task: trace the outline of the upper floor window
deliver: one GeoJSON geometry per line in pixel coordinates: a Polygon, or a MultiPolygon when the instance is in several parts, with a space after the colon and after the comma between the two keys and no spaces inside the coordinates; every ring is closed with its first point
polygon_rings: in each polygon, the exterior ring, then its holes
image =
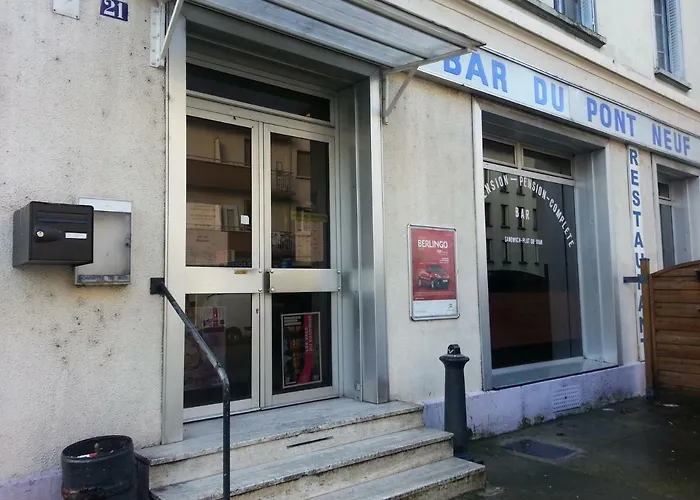
{"type": "Polygon", "coordinates": [[[684,72],[680,8],[679,0],[654,0],[654,11],[657,45],[657,69],[665,71],[679,78],[684,78],[684,72]]]}
{"type": "Polygon", "coordinates": [[[554,6],[556,10],[575,22],[584,26],[593,31],[596,31],[595,20],[595,0],[555,0],[554,6]]]}

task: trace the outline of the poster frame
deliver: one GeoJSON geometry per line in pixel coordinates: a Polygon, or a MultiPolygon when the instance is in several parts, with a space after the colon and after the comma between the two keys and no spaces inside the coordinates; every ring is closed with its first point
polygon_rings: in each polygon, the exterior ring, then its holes
{"type": "Polygon", "coordinates": [[[282,390],[287,390],[312,385],[323,384],[323,370],[322,335],[320,330],[321,326],[321,311],[312,311],[314,312],[290,313],[284,313],[280,314],[281,335],[282,361],[282,377],[281,381],[282,385],[282,390]],[[284,331],[284,321],[285,317],[294,316],[305,316],[308,315],[314,317],[314,324],[318,329],[319,380],[310,381],[308,382],[285,385],[284,341],[285,343],[284,331]]]}
{"type": "Polygon", "coordinates": [[[408,271],[409,281],[408,292],[410,316],[412,321],[426,321],[452,319],[457,319],[460,317],[459,296],[459,268],[457,254],[457,232],[456,228],[452,226],[417,224],[410,223],[407,227],[408,263],[408,271]],[[448,231],[453,233],[453,240],[452,255],[454,262],[455,274],[454,278],[455,290],[455,300],[456,306],[454,314],[450,314],[427,316],[416,316],[413,297],[413,286],[414,280],[412,243],[414,229],[418,229],[438,231],[448,231]]]}

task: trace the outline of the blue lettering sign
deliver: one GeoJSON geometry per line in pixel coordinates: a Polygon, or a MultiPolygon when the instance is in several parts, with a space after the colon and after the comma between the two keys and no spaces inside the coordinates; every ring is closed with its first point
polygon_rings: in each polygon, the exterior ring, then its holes
{"type": "Polygon", "coordinates": [[[620,132],[626,133],[626,116],[625,112],[615,107],[614,113],[615,129],[620,132]]]}
{"type": "Polygon", "coordinates": [[[552,104],[554,108],[558,111],[563,112],[565,103],[564,100],[564,88],[553,83],[551,84],[552,96],[552,104]]]}
{"type": "Polygon", "coordinates": [[[660,125],[653,123],[652,126],[652,138],[654,146],[662,147],[669,151],[688,156],[690,149],[690,137],[660,125]]]}
{"type": "Polygon", "coordinates": [[[634,149],[630,148],[629,151],[630,160],[630,164],[635,164],[633,165],[639,166],[638,157],[638,151],[634,149]]]}
{"type": "Polygon", "coordinates": [[[608,130],[613,128],[616,132],[634,137],[635,135],[635,123],[638,117],[633,114],[628,112],[621,108],[604,103],[599,104],[593,97],[587,97],[586,101],[587,115],[588,122],[594,123],[594,117],[598,116],[598,123],[608,130]]]}
{"type": "Polygon", "coordinates": [[[636,116],[630,113],[626,113],[627,119],[629,120],[630,132],[630,136],[635,137],[634,124],[637,118],[636,116]]]}
{"type": "Polygon", "coordinates": [[[610,101],[604,97],[591,94],[581,88],[567,84],[557,78],[532,69],[486,49],[481,49],[466,56],[458,56],[421,66],[420,71],[474,90],[499,97],[525,107],[539,110],[545,113],[555,115],[609,136],[621,139],[625,142],[639,145],[664,154],[700,165],[700,135],[692,135],[660,123],[648,115],[636,112],[622,105],[610,101]]]}
{"type": "Polygon", "coordinates": [[[600,120],[602,125],[606,128],[610,128],[612,123],[611,110],[608,104],[604,103],[600,105],[600,120]]]}
{"type": "MultiPolygon", "coordinates": [[[[644,257],[643,226],[641,203],[641,193],[640,189],[641,180],[639,168],[639,152],[636,148],[628,147],[628,156],[629,180],[631,191],[631,209],[633,216],[633,249],[635,260],[635,266],[638,273],[641,268],[641,261],[644,257]]],[[[637,320],[639,327],[639,339],[640,345],[643,341],[643,320],[640,307],[641,301],[641,283],[636,284],[637,320]]],[[[642,355],[640,350],[640,360],[642,355]]]]}
{"type": "Polygon", "coordinates": [[[682,136],[676,133],[673,134],[674,140],[674,149],[676,153],[682,153],[682,136]]]}
{"type": "Polygon", "coordinates": [[[466,75],[466,80],[472,80],[476,76],[480,78],[484,86],[489,86],[488,81],[484,69],[482,59],[478,53],[472,53],[469,62],[466,75]]]}
{"type": "Polygon", "coordinates": [[[663,135],[664,133],[664,146],[667,150],[672,151],[671,131],[669,130],[670,129],[664,128],[663,135]]]}
{"type": "Polygon", "coordinates": [[[631,182],[633,186],[639,186],[639,171],[637,170],[631,170],[630,174],[631,176],[631,182]]]}
{"type": "Polygon", "coordinates": [[[642,214],[641,211],[633,210],[633,212],[635,219],[635,225],[638,229],[641,225],[641,223],[640,219],[642,214]]]}
{"type": "Polygon", "coordinates": [[[547,104],[547,93],[546,82],[542,79],[536,76],[535,75],[534,80],[535,102],[543,106],[547,104]]]}
{"type": "Polygon", "coordinates": [[[456,75],[460,75],[462,70],[460,56],[456,56],[449,59],[445,59],[443,62],[444,71],[456,75]]]}
{"type": "Polygon", "coordinates": [[[593,121],[593,116],[597,115],[597,102],[593,99],[589,97],[587,99],[587,111],[588,121],[591,122],[593,121]]]}
{"type": "Polygon", "coordinates": [[[653,142],[655,146],[662,147],[661,131],[661,127],[660,126],[656,124],[652,124],[652,130],[653,142]]]}
{"type": "Polygon", "coordinates": [[[534,95],[536,103],[543,106],[547,106],[549,102],[549,96],[551,92],[551,104],[554,109],[560,112],[563,112],[565,108],[565,88],[552,82],[548,90],[546,81],[536,75],[534,78],[534,95]]]}
{"type": "Polygon", "coordinates": [[[500,84],[500,88],[503,92],[508,93],[507,85],[506,72],[506,67],[501,61],[494,60],[492,64],[492,81],[494,89],[498,89],[500,84]]]}

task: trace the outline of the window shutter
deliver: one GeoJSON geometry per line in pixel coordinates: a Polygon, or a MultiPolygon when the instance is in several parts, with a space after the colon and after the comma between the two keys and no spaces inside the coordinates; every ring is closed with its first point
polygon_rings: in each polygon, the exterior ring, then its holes
{"type": "Polygon", "coordinates": [[[581,20],[581,24],[590,29],[596,32],[595,19],[595,0],[580,0],[581,20]]]}
{"type": "Polygon", "coordinates": [[[667,19],[668,41],[668,46],[670,66],[670,71],[675,75],[681,78],[684,78],[684,60],[683,56],[681,19],[679,1],[677,0],[667,0],[667,19]]]}

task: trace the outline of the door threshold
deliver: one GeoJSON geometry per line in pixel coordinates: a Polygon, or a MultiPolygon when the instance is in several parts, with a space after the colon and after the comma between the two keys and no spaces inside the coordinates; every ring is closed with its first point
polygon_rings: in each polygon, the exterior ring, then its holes
{"type": "MultiPolygon", "coordinates": [[[[244,415],[259,412],[266,412],[272,410],[295,406],[299,406],[311,403],[336,399],[350,399],[335,395],[333,396],[328,396],[310,399],[302,401],[281,404],[263,407],[259,407],[236,411],[232,411],[229,416],[233,417],[240,415],[244,415]]],[[[188,419],[183,422],[184,425],[200,422],[220,419],[223,418],[223,413],[209,415],[188,419]]]]}

